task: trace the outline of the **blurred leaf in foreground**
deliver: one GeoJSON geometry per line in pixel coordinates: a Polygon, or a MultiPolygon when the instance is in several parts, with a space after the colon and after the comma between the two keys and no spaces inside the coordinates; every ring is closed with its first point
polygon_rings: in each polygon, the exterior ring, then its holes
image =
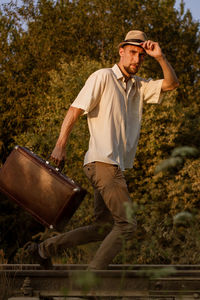
{"type": "Polygon", "coordinates": [[[188,223],[192,223],[191,222],[194,218],[194,216],[190,213],[186,211],[181,212],[179,213],[174,216],[173,221],[174,225],[187,225],[188,223]]]}
{"type": "Polygon", "coordinates": [[[173,150],[171,156],[174,157],[180,156],[183,157],[197,157],[199,153],[199,150],[196,148],[194,147],[185,146],[181,147],[178,147],[173,150]]]}
{"type": "Polygon", "coordinates": [[[184,160],[180,157],[171,157],[167,159],[162,161],[161,163],[156,166],[155,170],[155,174],[159,174],[158,173],[166,171],[172,169],[176,168],[182,165],[183,161],[184,160]]]}

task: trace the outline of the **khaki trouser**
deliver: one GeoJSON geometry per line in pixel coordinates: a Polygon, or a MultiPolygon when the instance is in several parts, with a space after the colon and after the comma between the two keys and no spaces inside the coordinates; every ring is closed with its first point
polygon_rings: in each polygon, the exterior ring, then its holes
{"type": "Polygon", "coordinates": [[[85,173],[91,182],[94,188],[94,207],[95,221],[92,225],[81,227],[46,240],[40,244],[39,249],[40,254],[44,257],[48,257],[54,254],[57,254],[61,251],[66,248],[97,241],[103,241],[93,259],[89,265],[89,269],[106,269],[108,265],[119,252],[122,248],[123,240],[127,240],[133,238],[133,233],[136,229],[136,220],[128,221],[127,219],[125,207],[125,203],[129,203],[131,202],[124,177],[122,172],[117,165],[113,165],[100,162],[93,162],[84,166],[85,173]]]}

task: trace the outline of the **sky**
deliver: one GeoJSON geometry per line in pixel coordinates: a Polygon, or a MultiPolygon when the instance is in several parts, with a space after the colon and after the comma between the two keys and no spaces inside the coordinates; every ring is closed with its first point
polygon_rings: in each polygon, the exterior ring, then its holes
{"type": "MultiPolygon", "coordinates": [[[[199,21],[200,21],[200,0],[186,0],[184,1],[185,3],[185,9],[190,9],[191,12],[194,20],[199,21]]],[[[181,1],[182,0],[176,0],[176,5],[174,6],[178,9],[180,5],[181,1]]]]}
{"type": "MultiPolygon", "coordinates": [[[[185,3],[185,7],[186,9],[190,9],[191,13],[192,13],[194,21],[195,20],[200,21],[200,0],[186,0],[184,1],[185,3]]],[[[7,3],[11,1],[9,0],[0,0],[0,3],[1,5],[7,3]]],[[[176,4],[175,6],[178,10],[181,0],[176,0],[176,4]]],[[[19,5],[21,1],[19,0],[15,0],[13,1],[17,1],[17,2],[19,5]]]]}

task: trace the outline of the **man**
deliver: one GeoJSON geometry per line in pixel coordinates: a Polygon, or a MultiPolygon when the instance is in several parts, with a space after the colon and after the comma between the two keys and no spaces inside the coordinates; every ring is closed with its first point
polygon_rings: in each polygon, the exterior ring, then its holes
{"type": "Polygon", "coordinates": [[[145,33],[133,30],[128,33],[124,41],[119,44],[120,61],[112,68],[101,69],[92,74],[69,109],[63,122],[58,140],[51,156],[52,160],[59,165],[66,157],[66,147],[67,141],[74,124],[80,115],[87,112],[90,135],[89,147],[84,160],[84,171],[94,187],[94,202],[95,224],[75,229],[46,240],[39,245],[35,244],[31,248],[33,253],[43,265],[48,264],[50,256],[63,249],[86,243],[103,240],[100,247],[89,265],[89,269],[106,269],[108,265],[121,249],[123,241],[131,239],[136,228],[136,219],[131,221],[127,218],[125,206],[131,202],[123,173],[124,169],[132,167],[139,136],[141,122],[143,102],[152,103],[160,103],[161,93],[175,89],[178,85],[176,74],[164,55],[158,43],[147,39],[145,33]],[[157,60],[163,71],[164,79],[158,80],[145,80],[135,75],[138,71],[146,55],[151,56],[157,60]]]}

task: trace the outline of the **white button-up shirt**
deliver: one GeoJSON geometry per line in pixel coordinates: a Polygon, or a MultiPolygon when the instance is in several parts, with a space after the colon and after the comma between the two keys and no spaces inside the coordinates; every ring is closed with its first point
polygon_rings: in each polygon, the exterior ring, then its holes
{"type": "Polygon", "coordinates": [[[143,102],[152,103],[160,103],[161,99],[161,92],[162,80],[146,80],[136,76],[131,76],[127,83],[119,67],[115,65],[111,68],[101,69],[95,72],[89,77],[84,86],[71,106],[83,109],[87,114],[88,124],[90,135],[89,148],[85,156],[84,165],[90,162],[97,161],[119,165],[122,171],[126,168],[132,168],[139,137],[141,124],[143,102]]]}

